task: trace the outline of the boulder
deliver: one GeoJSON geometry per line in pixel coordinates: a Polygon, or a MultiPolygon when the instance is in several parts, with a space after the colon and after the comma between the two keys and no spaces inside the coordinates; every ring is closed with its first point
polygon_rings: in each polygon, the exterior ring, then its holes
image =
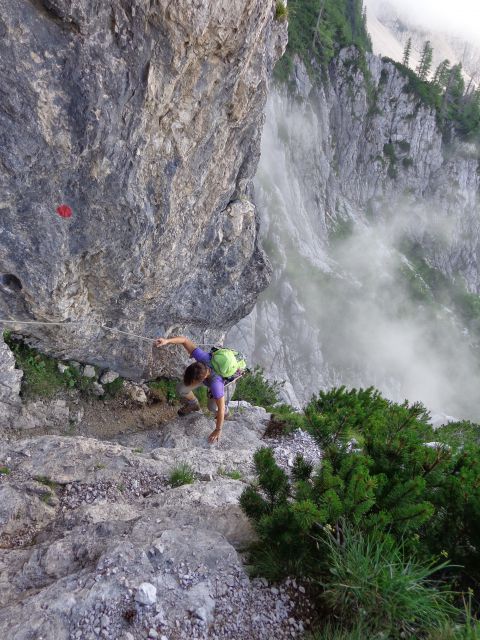
{"type": "Polygon", "coordinates": [[[100,383],[104,385],[106,384],[110,384],[119,378],[119,374],[113,371],[106,371],[101,375],[100,379],[100,383]]]}

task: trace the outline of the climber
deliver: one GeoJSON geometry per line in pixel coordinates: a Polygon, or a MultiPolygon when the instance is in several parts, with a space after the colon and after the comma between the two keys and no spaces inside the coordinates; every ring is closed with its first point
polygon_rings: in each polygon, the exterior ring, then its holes
{"type": "Polygon", "coordinates": [[[197,388],[203,384],[208,387],[208,409],[216,414],[216,427],[207,440],[212,443],[220,439],[224,420],[228,415],[228,406],[235,390],[235,380],[229,381],[226,385],[226,380],[216,373],[211,365],[212,354],[204,351],[195,345],[189,338],[182,336],[177,336],[170,338],[158,338],[155,342],[155,347],[161,347],[170,344],[182,345],[191,357],[197,361],[188,366],[184,373],[183,381],[177,385],[177,392],[181,398],[183,405],[177,414],[184,416],[194,411],[200,410],[200,406],[193,392],[197,388]]]}

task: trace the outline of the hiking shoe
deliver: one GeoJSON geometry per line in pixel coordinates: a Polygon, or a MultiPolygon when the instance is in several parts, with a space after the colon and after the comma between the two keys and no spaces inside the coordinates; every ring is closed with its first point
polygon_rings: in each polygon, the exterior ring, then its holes
{"type": "Polygon", "coordinates": [[[200,411],[200,406],[198,402],[194,401],[188,401],[184,403],[182,407],[178,410],[177,415],[181,417],[188,415],[196,411],[200,411]]]}

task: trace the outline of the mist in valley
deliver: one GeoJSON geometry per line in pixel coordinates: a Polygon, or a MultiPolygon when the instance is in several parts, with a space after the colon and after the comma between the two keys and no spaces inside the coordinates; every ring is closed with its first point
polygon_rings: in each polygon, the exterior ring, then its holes
{"type": "Polygon", "coordinates": [[[304,404],[318,390],[343,384],[349,387],[377,387],[393,401],[421,401],[433,413],[441,413],[463,419],[480,420],[477,396],[480,383],[480,328],[466,322],[453,302],[450,283],[417,251],[416,234],[424,235],[427,230],[433,242],[449,241],[449,220],[438,216],[427,200],[413,209],[400,198],[380,214],[354,208],[338,192],[332,202],[332,167],[325,167],[328,127],[320,124],[308,103],[295,103],[275,92],[269,100],[261,160],[256,182],[256,198],[262,214],[263,243],[274,268],[273,282],[259,300],[253,318],[247,319],[236,339],[238,346],[245,348],[245,333],[250,331],[250,357],[278,380],[288,378],[285,399],[292,401],[291,385],[299,404],[304,404]]]}
{"type": "Polygon", "coordinates": [[[445,0],[400,0],[366,0],[365,4],[369,12],[378,13],[391,7],[397,12],[399,17],[407,22],[427,31],[440,31],[460,38],[477,46],[480,46],[480,5],[477,0],[458,0],[452,8],[452,3],[445,0]]]}

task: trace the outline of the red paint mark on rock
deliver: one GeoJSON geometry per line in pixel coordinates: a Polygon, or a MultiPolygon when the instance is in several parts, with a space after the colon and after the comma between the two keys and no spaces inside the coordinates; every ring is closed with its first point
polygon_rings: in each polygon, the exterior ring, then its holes
{"type": "Polygon", "coordinates": [[[56,210],[58,214],[59,215],[64,218],[71,218],[73,213],[71,208],[67,205],[65,204],[61,204],[63,205],[58,206],[56,210]]]}

